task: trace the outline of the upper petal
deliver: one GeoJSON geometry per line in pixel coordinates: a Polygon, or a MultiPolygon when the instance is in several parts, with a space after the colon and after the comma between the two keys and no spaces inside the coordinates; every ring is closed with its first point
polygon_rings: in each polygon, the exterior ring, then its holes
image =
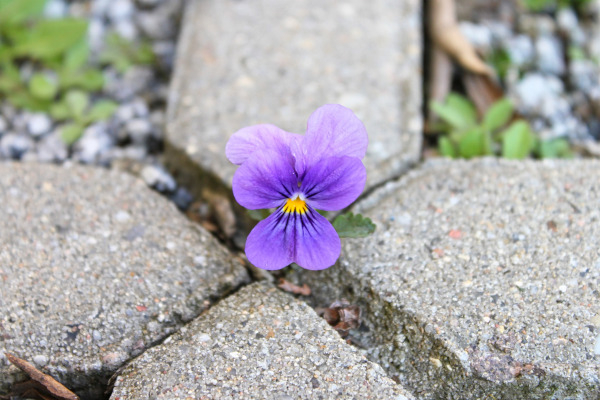
{"type": "Polygon", "coordinates": [[[249,209],[261,209],[281,206],[283,199],[290,198],[297,190],[297,176],[289,159],[286,155],[274,150],[265,149],[255,151],[251,157],[239,167],[234,175],[232,185],[234,197],[240,205],[249,209]]]}
{"type": "Polygon", "coordinates": [[[366,180],[366,169],[359,158],[347,157],[331,157],[322,159],[308,169],[302,181],[301,192],[306,198],[308,203],[314,208],[329,211],[333,211],[343,209],[352,203],[361,194],[364,189],[366,180]]]}
{"type": "Polygon", "coordinates": [[[226,145],[226,157],[234,164],[241,165],[246,161],[251,154],[260,149],[271,149],[283,153],[289,153],[289,143],[296,137],[301,137],[301,135],[290,133],[270,124],[262,124],[243,128],[233,134],[230,138],[226,145]]]}
{"type": "Polygon", "coordinates": [[[309,166],[314,163],[325,157],[340,156],[347,156],[361,159],[365,156],[368,143],[368,139],[367,132],[363,124],[350,109],[336,104],[329,104],[321,107],[314,111],[308,121],[306,134],[303,143],[304,155],[307,159],[306,164],[309,166]]]}

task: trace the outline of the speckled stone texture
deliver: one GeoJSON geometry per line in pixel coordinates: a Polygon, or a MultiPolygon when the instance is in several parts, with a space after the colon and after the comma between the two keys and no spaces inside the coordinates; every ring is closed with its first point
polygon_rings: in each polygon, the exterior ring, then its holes
{"type": "Polygon", "coordinates": [[[477,161],[430,161],[397,182],[388,184],[358,205],[358,211],[371,218],[378,225],[375,234],[365,239],[344,240],[342,257],[337,265],[323,272],[307,272],[300,278],[310,285],[323,304],[344,296],[362,306],[366,328],[356,333],[357,339],[369,348],[368,354],[419,396],[440,399],[599,399],[600,392],[600,161],[513,162],[486,159],[477,161]]]}
{"type": "Polygon", "coordinates": [[[308,117],[319,106],[329,103],[338,103],[349,107],[363,120],[369,133],[370,142],[365,162],[368,172],[368,187],[398,175],[419,159],[422,133],[421,101],[421,0],[350,0],[338,1],[304,0],[287,1],[271,0],[190,0],[185,15],[170,94],[166,141],[166,156],[171,168],[180,171],[180,181],[189,181],[204,172],[205,182],[229,187],[236,168],[224,157],[225,145],[230,136],[240,128],[259,123],[271,123],[291,132],[304,133],[308,117]]]}
{"type": "Polygon", "coordinates": [[[5,350],[31,362],[86,398],[99,398],[109,377],[128,359],[171,333],[206,309],[215,298],[220,298],[249,280],[244,266],[203,229],[187,221],[171,203],[146,187],[144,183],[128,175],[77,166],[68,168],[46,165],[20,164],[0,164],[0,328],[0,394],[7,391],[11,382],[23,376],[4,357],[5,350]]]}
{"type": "Polygon", "coordinates": [[[403,400],[414,399],[411,395],[387,377],[381,367],[366,360],[357,349],[345,343],[333,329],[306,304],[264,283],[257,283],[245,288],[224,300],[160,345],[147,351],[128,366],[117,379],[111,400],[156,399],[389,399],[403,400]]]}

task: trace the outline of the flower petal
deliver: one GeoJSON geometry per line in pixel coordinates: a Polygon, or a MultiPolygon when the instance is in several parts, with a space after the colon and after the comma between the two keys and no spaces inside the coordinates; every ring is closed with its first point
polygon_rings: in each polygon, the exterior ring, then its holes
{"type": "Polygon", "coordinates": [[[334,228],[328,220],[313,209],[309,207],[306,213],[299,215],[301,220],[300,224],[296,224],[296,239],[295,262],[303,268],[311,270],[322,270],[334,265],[340,254],[341,248],[340,238],[334,228]]]}
{"type": "Polygon", "coordinates": [[[367,132],[363,124],[350,109],[336,104],[328,104],[317,109],[310,117],[308,121],[306,134],[303,143],[304,155],[307,159],[306,163],[308,167],[325,157],[340,156],[347,156],[361,159],[365,156],[368,143],[368,139],[367,132]]]}
{"type": "Polygon", "coordinates": [[[360,159],[351,157],[329,157],[321,160],[307,170],[301,185],[301,193],[306,197],[308,204],[314,208],[329,211],[333,211],[343,209],[352,203],[361,194],[364,189],[366,178],[366,170],[360,159]]]}
{"type": "Polygon", "coordinates": [[[251,154],[260,149],[271,149],[283,153],[285,152],[289,153],[289,143],[295,137],[301,137],[301,135],[290,133],[283,130],[274,125],[268,124],[262,124],[243,128],[233,134],[230,138],[226,145],[226,157],[234,164],[241,165],[246,161],[251,154]]]}
{"type": "Polygon", "coordinates": [[[239,167],[234,175],[232,185],[234,197],[241,206],[250,209],[261,209],[281,206],[283,200],[291,197],[298,190],[297,177],[292,164],[287,156],[276,151],[267,149],[255,151],[251,157],[239,167]]]}
{"type": "Polygon", "coordinates": [[[341,248],[340,239],[332,225],[322,216],[313,209],[309,207],[306,212],[302,214],[293,212],[287,213],[280,207],[275,213],[257,224],[248,237],[245,249],[249,261],[257,267],[268,270],[274,270],[283,268],[293,262],[306,269],[319,270],[327,268],[333,265],[339,256],[341,248]]]}
{"type": "Polygon", "coordinates": [[[245,247],[245,251],[249,261],[254,265],[259,268],[267,270],[275,270],[283,268],[290,264],[294,261],[294,257],[295,243],[294,245],[295,232],[294,225],[289,223],[294,214],[287,214],[282,212],[280,207],[280,209],[265,219],[259,222],[250,233],[247,239],[245,247]]]}

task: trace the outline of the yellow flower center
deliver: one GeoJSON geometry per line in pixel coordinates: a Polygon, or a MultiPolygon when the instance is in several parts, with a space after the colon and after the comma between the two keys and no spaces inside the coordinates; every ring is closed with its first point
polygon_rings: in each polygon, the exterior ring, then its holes
{"type": "Polygon", "coordinates": [[[283,207],[283,212],[287,213],[291,213],[295,212],[296,213],[303,214],[307,211],[307,207],[306,202],[299,197],[294,197],[296,198],[291,198],[287,199],[285,204],[283,207]]]}

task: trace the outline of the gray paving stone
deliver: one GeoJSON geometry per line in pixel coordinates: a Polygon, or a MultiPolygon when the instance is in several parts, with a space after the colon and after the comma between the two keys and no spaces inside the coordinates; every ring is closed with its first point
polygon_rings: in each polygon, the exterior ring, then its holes
{"type": "Polygon", "coordinates": [[[110,375],[128,359],[171,333],[206,309],[214,299],[221,297],[248,281],[247,273],[238,260],[201,228],[188,222],[169,201],[148,189],[143,182],[125,174],[77,166],[66,168],[48,165],[0,164],[0,305],[0,394],[5,393],[12,382],[23,376],[5,360],[4,352],[9,352],[36,364],[68,386],[83,395],[97,399],[110,375]]]}
{"type": "Polygon", "coordinates": [[[322,104],[337,103],[350,107],[364,122],[370,135],[370,143],[365,162],[368,173],[367,187],[402,173],[420,157],[422,124],[421,111],[421,2],[417,0],[398,1],[392,0],[297,1],[259,0],[247,1],[225,0],[191,0],[188,5],[179,44],[176,66],[170,92],[166,142],[166,156],[171,168],[180,171],[180,179],[190,187],[202,176],[205,189],[208,185],[229,187],[236,168],[224,157],[225,145],[229,137],[240,128],[259,123],[271,123],[291,132],[304,133],[309,115],[322,104]]]}
{"type": "Polygon", "coordinates": [[[358,211],[372,218],[378,227],[374,235],[365,239],[344,240],[342,257],[336,266],[319,273],[305,272],[301,279],[310,285],[322,304],[344,296],[362,306],[366,329],[357,332],[357,339],[369,348],[369,355],[403,383],[424,398],[473,399],[600,399],[600,161],[510,162],[487,159],[478,161],[445,161],[429,162],[394,183],[388,184],[358,205],[358,211]]]}
{"type": "Polygon", "coordinates": [[[265,283],[256,283],[243,289],[224,300],[160,345],[149,350],[133,361],[118,377],[111,400],[150,399],[337,399],[414,399],[411,395],[387,377],[381,367],[368,361],[357,349],[345,343],[335,331],[306,304],[265,283]]]}

